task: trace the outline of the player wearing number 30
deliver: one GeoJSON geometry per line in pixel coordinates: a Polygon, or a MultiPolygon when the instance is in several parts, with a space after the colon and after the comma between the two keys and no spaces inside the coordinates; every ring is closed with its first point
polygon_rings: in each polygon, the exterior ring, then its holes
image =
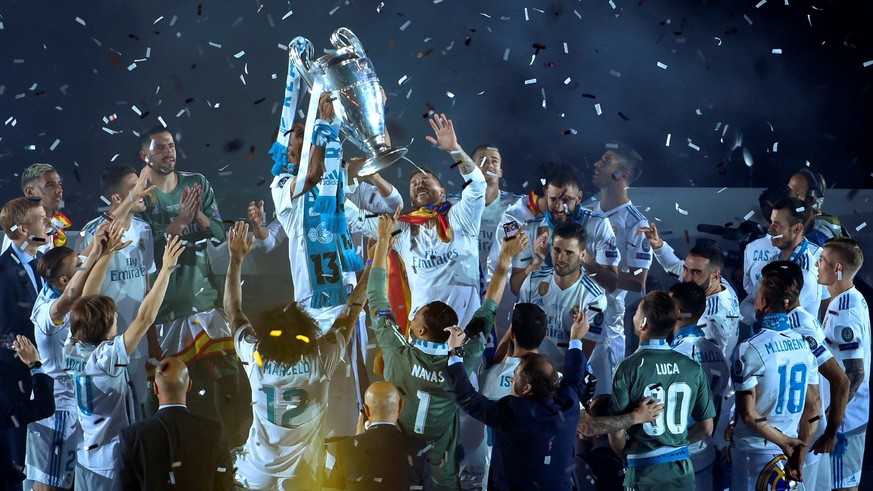
{"type": "Polygon", "coordinates": [[[732,489],[765,490],[788,489],[788,481],[802,479],[801,470],[806,443],[815,431],[819,419],[820,405],[817,368],[808,344],[801,334],[791,329],[786,312],[798,297],[796,283],[781,276],[772,275],[762,277],[757,293],[755,308],[758,319],[752,327],[752,336],[741,344],[731,373],[736,392],[736,419],[731,456],[733,466],[732,489]]]}
{"type": "Polygon", "coordinates": [[[79,419],[84,437],[84,444],[78,449],[75,479],[77,489],[109,491],[120,489],[121,479],[116,479],[120,450],[119,442],[121,430],[133,423],[136,407],[127,369],[131,356],[148,329],[154,322],[165,295],[171,274],[185,248],[178,237],[169,237],[165,247],[162,266],[149,292],[144,299],[137,316],[122,335],[117,335],[117,312],[113,298],[100,295],[84,296],[75,303],[70,315],[70,337],[64,348],[66,364],[74,379],[79,419]]]}
{"type": "Polygon", "coordinates": [[[707,378],[699,364],[683,354],[671,349],[665,340],[672,332],[678,318],[678,311],[672,299],[667,293],[655,291],[645,295],[633,318],[635,330],[641,341],[638,351],[618,364],[614,378],[610,414],[615,415],[627,413],[634,409],[647,397],[664,404],[663,412],[652,422],[632,426],[626,431],[630,439],[625,439],[625,430],[609,433],[609,442],[617,454],[627,454],[628,468],[624,483],[626,488],[636,490],[695,489],[695,479],[693,467],[689,455],[688,445],[711,435],[716,412],[711,397],[707,378]]]}
{"type": "Polygon", "coordinates": [[[230,256],[224,295],[224,307],[233,328],[235,347],[247,373],[252,390],[253,420],[246,443],[235,461],[237,486],[249,490],[302,489],[320,489],[321,471],[324,465],[324,417],[327,406],[330,379],[345,354],[352,328],[362,309],[369,271],[365,270],[360,282],[349,297],[346,308],[337,317],[330,331],[319,339],[320,328],[304,307],[294,303],[282,304],[260,313],[251,322],[241,309],[241,264],[253,245],[254,239],[248,240],[248,224],[238,221],[229,233],[228,248],[230,256]]]}

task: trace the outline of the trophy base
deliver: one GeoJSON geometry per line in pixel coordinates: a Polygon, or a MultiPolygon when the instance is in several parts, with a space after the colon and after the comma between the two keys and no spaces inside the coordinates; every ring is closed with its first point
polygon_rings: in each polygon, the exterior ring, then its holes
{"type": "Polygon", "coordinates": [[[405,156],[408,150],[403,147],[397,147],[373,156],[367,159],[360,167],[358,171],[358,176],[368,176],[377,173],[393,164],[400,159],[405,156]]]}

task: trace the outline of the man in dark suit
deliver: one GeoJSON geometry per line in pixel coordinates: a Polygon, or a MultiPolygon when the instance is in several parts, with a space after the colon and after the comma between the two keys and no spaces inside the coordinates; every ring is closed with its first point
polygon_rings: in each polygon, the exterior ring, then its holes
{"type": "Polygon", "coordinates": [[[343,481],[346,489],[353,491],[417,489],[430,490],[432,484],[425,446],[425,442],[401,432],[397,423],[403,405],[401,396],[397,388],[389,382],[380,382],[372,383],[365,393],[364,410],[367,418],[366,431],[354,437],[339,442],[336,469],[336,481],[343,481]]]}
{"type": "Polygon", "coordinates": [[[493,449],[488,486],[491,491],[545,489],[554,491],[571,490],[574,467],[575,429],[579,416],[579,403],[584,390],[583,377],[586,361],[581,342],[589,327],[584,309],[576,318],[571,328],[569,348],[565,360],[565,369],[562,380],[558,383],[557,371],[547,357],[536,353],[528,353],[523,356],[513,375],[511,394],[493,402],[474,390],[461,362],[466,338],[460,327],[447,328],[451,333],[448,343],[451,355],[445,374],[461,409],[492,429],[493,449]]]}
{"type": "Polygon", "coordinates": [[[221,427],[219,422],[190,413],[186,406],[186,395],[191,386],[186,365],[176,358],[165,358],[156,370],[154,390],[159,400],[159,410],[154,416],[124,429],[121,435],[121,488],[127,490],[232,490],[232,467],[229,454],[221,439],[221,427]]]}
{"type": "MultiPolygon", "coordinates": [[[[30,319],[34,303],[43,283],[36,269],[36,265],[41,254],[37,249],[48,242],[47,230],[51,225],[39,200],[21,197],[7,202],[0,211],[0,224],[11,243],[10,247],[0,255],[0,344],[8,349],[0,348],[0,391],[19,402],[30,399],[32,380],[27,366],[16,360],[11,346],[17,335],[25,335],[32,343],[34,339],[33,324],[30,319]]],[[[16,465],[24,466],[26,434],[26,424],[0,431],[0,444],[12,449],[11,454],[16,465]]]]}
{"type": "MultiPolygon", "coordinates": [[[[18,335],[8,349],[16,351],[21,364],[31,371],[28,377],[32,376],[33,400],[28,393],[24,400],[17,396],[18,388],[13,395],[0,391],[0,431],[4,432],[16,428],[26,428],[29,423],[46,418],[55,412],[55,406],[53,386],[54,380],[42,371],[39,354],[36,348],[26,336],[18,335]]],[[[11,454],[14,450],[11,439],[0,439],[0,490],[21,490],[21,483],[25,477],[21,467],[11,454]]]]}

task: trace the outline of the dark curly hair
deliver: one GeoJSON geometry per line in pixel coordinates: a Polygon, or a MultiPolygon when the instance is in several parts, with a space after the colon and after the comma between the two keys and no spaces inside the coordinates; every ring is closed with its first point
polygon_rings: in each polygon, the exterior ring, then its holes
{"type": "Polygon", "coordinates": [[[270,361],[282,365],[292,365],[298,362],[306,355],[316,355],[318,350],[316,340],[320,336],[321,331],[316,321],[295,302],[285,305],[278,305],[274,307],[260,312],[252,318],[252,327],[257,338],[257,348],[262,360],[266,362],[270,361]]]}

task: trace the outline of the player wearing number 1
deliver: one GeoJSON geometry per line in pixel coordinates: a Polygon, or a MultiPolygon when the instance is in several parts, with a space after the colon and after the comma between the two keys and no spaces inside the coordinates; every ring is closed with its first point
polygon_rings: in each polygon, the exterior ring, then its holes
{"type": "Polygon", "coordinates": [[[232,326],[236,350],[245,368],[251,386],[253,405],[253,422],[242,451],[235,460],[237,486],[247,490],[320,489],[321,471],[324,465],[324,417],[327,406],[330,379],[345,354],[351,332],[362,309],[369,271],[365,270],[358,285],[349,297],[345,308],[336,319],[330,331],[319,339],[320,327],[303,307],[295,303],[279,305],[257,315],[253,322],[242,312],[241,275],[242,262],[253,246],[254,239],[249,240],[247,223],[237,222],[229,234],[228,248],[230,256],[224,295],[224,307],[232,326]]]}
{"type": "Polygon", "coordinates": [[[806,440],[815,432],[819,417],[820,405],[817,368],[808,344],[801,334],[791,329],[786,312],[799,296],[796,283],[781,276],[762,276],[757,293],[755,308],[758,319],[752,327],[752,336],[740,345],[737,358],[732,369],[732,377],[736,392],[736,423],[731,451],[732,471],[732,489],[763,491],[788,488],[788,481],[802,479],[800,470],[806,440]]]}
{"type": "Polygon", "coordinates": [[[699,441],[712,433],[715,411],[706,376],[698,363],[681,353],[672,350],[665,339],[673,331],[679,312],[670,296],[665,292],[653,291],[643,298],[634,316],[635,331],[641,340],[639,350],[618,364],[614,378],[610,414],[625,414],[637,407],[647,396],[664,404],[663,412],[652,422],[629,427],[626,440],[624,429],[609,434],[610,444],[618,454],[627,453],[628,469],[624,483],[627,488],[635,490],[693,489],[695,485],[694,471],[689,455],[688,445],[699,441]]]}
{"type": "MultiPolygon", "coordinates": [[[[387,256],[395,229],[397,215],[380,217],[377,228],[378,239],[373,257],[372,279],[367,293],[373,328],[382,350],[385,363],[384,378],[398,387],[403,395],[403,405],[399,420],[402,431],[420,438],[430,445],[428,456],[435,490],[458,490],[458,464],[456,456],[459,425],[457,408],[442,371],[447,365],[449,358],[446,343],[448,335],[444,328],[457,325],[458,317],[452,308],[440,301],[430,302],[417,311],[409,326],[409,331],[417,338],[411,343],[401,334],[389,304],[386,291],[386,276],[387,256]]],[[[527,238],[523,233],[504,243],[499,262],[489,286],[482,306],[476,311],[467,327],[467,331],[473,339],[464,345],[463,361],[467,372],[471,372],[479,362],[484,350],[484,342],[480,337],[493,323],[494,315],[503,292],[511,259],[527,246],[527,238]]]]}

